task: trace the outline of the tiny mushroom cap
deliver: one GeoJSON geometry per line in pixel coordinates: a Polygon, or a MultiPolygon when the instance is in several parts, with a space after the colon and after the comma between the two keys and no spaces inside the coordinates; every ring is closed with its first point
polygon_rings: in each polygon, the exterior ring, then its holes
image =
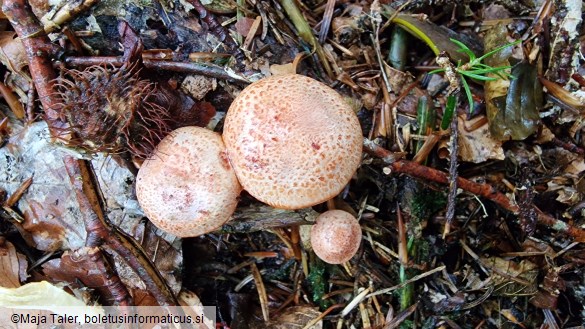
{"type": "Polygon", "coordinates": [[[311,244],[314,251],[317,256],[324,261],[331,264],[340,264],[349,260],[355,255],[359,248],[362,236],[362,230],[356,218],[349,213],[341,210],[330,210],[320,215],[311,229],[311,244]]]}
{"type": "Polygon", "coordinates": [[[160,229],[180,237],[193,237],[213,231],[229,220],[236,207],[241,188],[236,176],[228,161],[224,145],[220,135],[204,128],[196,127],[184,127],[174,131],[160,142],[151,157],[144,162],[139,171],[136,182],[136,190],[137,198],[147,217],[160,229]]]}
{"type": "Polygon", "coordinates": [[[358,119],[352,108],[337,92],[326,85],[311,78],[295,74],[286,74],[265,78],[246,87],[231,104],[224,123],[223,137],[229,157],[238,178],[244,189],[257,199],[277,208],[290,209],[300,209],[321,203],[340,193],[356,171],[361,161],[363,136],[358,119]]]}

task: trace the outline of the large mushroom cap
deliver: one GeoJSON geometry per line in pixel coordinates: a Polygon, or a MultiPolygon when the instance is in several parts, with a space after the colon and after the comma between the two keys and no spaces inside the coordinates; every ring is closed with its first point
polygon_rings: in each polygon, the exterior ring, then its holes
{"type": "Polygon", "coordinates": [[[311,245],[316,255],[324,261],[331,264],[340,264],[345,262],[352,258],[358,250],[361,242],[362,234],[361,228],[356,218],[349,213],[341,210],[330,210],[320,215],[311,229],[311,245]]]}
{"type": "Polygon", "coordinates": [[[225,120],[223,137],[230,159],[240,183],[251,195],[261,201],[278,208],[297,209],[314,205],[325,201],[337,195],[349,181],[360,163],[362,146],[362,135],[358,119],[352,109],[337,92],[322,83],[302,75],[291,74],[268,77],[252,84],[243,90],[230,107],[225,120]]]}
{"type": "Polygon", "coordinates": [[[220,135],[204,128],[196,127],[184,127],[174,131],[160,142],[150,159],[144,162],[137,175],[136,190],[138,200],[146,215],[158,228],[180,237],[188,237],[197,236],[211,231],[219,227],[227,221],[235,210],[241,187],[227,159],[223,142],[220,135]]]}

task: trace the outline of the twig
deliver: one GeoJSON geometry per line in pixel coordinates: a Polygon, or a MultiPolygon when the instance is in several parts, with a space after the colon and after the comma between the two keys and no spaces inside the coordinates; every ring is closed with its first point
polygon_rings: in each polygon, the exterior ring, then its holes
{"type": "Polygon", "coordinates": [[[64,161],[72,186],[73,185],[86,228],[87,234],[86,246],[91,247],[101,246],[105,244],[124,259],[127,263],[143,281],[149,291],[155,298],[160,305],[179,305],[177,299],[164,279],[161,275],[136,241],[109,225],[104,215],[102,204],[96,190],[95,180],[86,161],[67,157],[64,161]]]}
{"type": "Polygon", "coordinates": [[[552,141],[555,145],[560,147],[568,151],[579,154],[580,155],[584,155],[585,153],[585,149],[582,148],[574,144],[575,143],[566,142],[556,137],[554,137],[552,141]]]}
{"type": "Polygon", "coordinates": [[[449,172],[449,188],[447,205],[446,218],[443,234],[443,240],[450,231],[450,226],[455,216],[456,201],[457,193],[457,186],[458,172],[457,168],[458,164],[458,120],[457,115],[453,115],[451,123],[450,151],[449,172]]]}
{"type": "Polygon", "coordinates": [[[447,266],[443,265],[436,268],[426,272],[420,274],[413,277],[412,278],[392,287],[386,288],[372,293],[366,296],[367,298],[372,297],[378,295],[389,293],[398,289],[400,289],[411,283],[412,283],[428,276],[440,271],[444,270],[447,266]]]}
{"type": "Polygon", "coordinates": [[[21,198],[31,185],[33,181],[33,177],[30,177],[24,181],[12,194],[4,203],[3,205],[9,207],[13,207],[21,198]]]}
{"type": "Polygon", "coordinates": [[[355,296],[353,300],[342,310],[341,315],[343,317],[350,313],[358,304],[362,302],[365,298],[370,297],[371,293],[370,295],[368,295],[371,290],[370,286],[359,293],[359,294],[355,296]]]}
{"type": "Polygon", "coordinates": [[[262,311],[263,317],[265,322],[268,322],[270,317],[269,314],[268,299],[264,283],[262,279],[262,276],[255,263],[250,264],[252,275],[254,279],[258,293],[262,311]]]}
{"type": "MultiPolygon", "coordinates": [[[[24,218],[20,214],[12,208],[20,199],[23,195],[28,189],[32,183],[33,179],[34,178],[30,177],[23,182],[12,194],[10,197],[8,197],[2,204],[2,197],[0,197],[0,218],[2,215],[2,210],[7,214],[9,218],[19,223],[24,223],[24,218]]],[[[3,121],[7,120],[6,117],[3,121]]]]}
{"type": "Polygon", "coordinates": [[[313,48],[312,50],[317,54],[323,67],[330,78],[334,78],[334,73],[330,65],[327,57],[321,45],[312,33],[312,30],[294,0],[280,0],[280,3],[297,30],[299,36],[313,48]]]}
{"type": "Polygon", "coordinates": [[[295,211],[277,209],[267,206],[251,206],[247,207],[240,207],[234,214],[231,219],[218,230],[219,233],[246,233],[283,227],[288,227],[313,223],[319,214],[311,208],[303,209],[295,211]]]}
{"type": "MultiPolygon", "coordinates": [[[[390,170],[399,173],[405,174],[428,181],[444,184],[448,184],[448,175],[444,172],[406,160],[398,159],[396,155],[367,139],[364,139],[364,150],[368,153],[382,159],[388,165],[390,170]]],[[[470,193],[489,199],[517,216],[519,211],[519,207],[511,202],[504,194],[498,191],[489,184],[482,184],[458,177],[457,182],[458,187],[470,193]]],[[[585,242],[585,231],[572,225],[556,219],[543,213],[537,209],[538,221],[541,225],[550,227],[554,230],[564,233],[572,237],[579,242],[585,242]]]]}
{"type": "Polygon", "coordinates": [[[31,76],[44,109],[46,118],[51,128],[58,128],[63,125],[59,119],[58,102],[53,94],[53,81],[57,76],[52,66],[51,59],[60,53],[60,48],[51,43],[48,37],[39,23],[34,16],[30,7],[25,0],[5,0],[2,6],[2,10],[9,19],[11,24],[21,40],[26,52],[31,76]]]}
{"type": "Polygon", "coordinates": [[[46,15],[42,18],[42,22],[46,33],[49,33],[57,29],[64,24],[74,19],[82,13],[90,8],[95,4],[99,2],[99,0],[85,0],[83,1],[70,1],[64,2],[63,6],[60,8],[49,17],[46,15]]]}
{"type": "Polygon", "coordinates": [[[104,278],[104,284],[103,288],[108,290],[111,295],[119,306],[128,306],[133,304],[133,299],[126,287],[122,282],[120,278],[115,271],[115,269],[110,266],[104,254],[99,249],[95,248],[95,253],[90,254],[90,259],[100,271],[104,278]]]}
{"type": "MultiPolygon", "coordinates": [[[[129,306],[133,304],[133,299],[125,285],[122,282],[116,270],[108,260],[101,250],[96,247],[82,247],[72,251],[65,251],[59,259],[54,259],[48,260],[49,257],[42,257],[36,260],[33,266],[43,264],[42,268],[45,275],[51,278],[55,282],[69,282],[73,288],[78,288],[87,287],[92,289],[101,296],[101,302],[107,305],[124,306],[129,306]]],[[[54,257],[53,253],[48,253],[54,257]]]]}
{"type": "Polygon", "coordinates": [[[199,0],[186,0],[195,7],[193,8],[197,11],[200,18],[208,27],[210,32],[211,32],[222,42],[227,46],[228,50],[232,52],[238,64],[243,64],[243,60],[245,59],[245,55],[230,35],[227,29],[219,23],[215,16],[206,9],[199,0]]]}
{"type": "MultiPolygon", "coordinates": [[[[157,70],[165,70],[184,73],[189,73],[242,83],[250,83],[248,80],[234,73],[230,73],[221,67],[214,65],[191,62],[162,61],[143,58],[142,60],[144,67],[157,70]]],[[[73,67],[87,67],[95,65],[110,65],[118,67],[122,66],[124,63],[123,57],[107,56],[77,57],[72,56],[65,58],[65,63],[73,67]]]]}

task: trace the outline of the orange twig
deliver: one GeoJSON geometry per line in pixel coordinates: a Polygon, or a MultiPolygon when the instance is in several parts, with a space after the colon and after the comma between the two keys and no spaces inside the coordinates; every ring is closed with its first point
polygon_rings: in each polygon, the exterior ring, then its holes
{"type": "MultiPolygon", "coordinates": [[[[448,184],[448,177],[447,173],[406,160],[399,158],[396,154],[381,147],[369,140],[364,139],[364,151],[371,155],[382,159],[389,167],[393,172],[410,175],[410,176],[442,184],[448,184]]],[[[483,197],[492,201],[516,215],[520,212],[518,205],[512,203],[506,195],[498,191],[492,186],[488,184],[482,184],[471,181],[464,178],[458,177],[457,182],[458,187],[470,193],[483,197]]],[[[537,210],[538,214],[538,223],[544,226],[547,226],[557,231],[565,233],[579,242],[585,242],[585,231],[568,223],[556,219],[537,210]]]]}

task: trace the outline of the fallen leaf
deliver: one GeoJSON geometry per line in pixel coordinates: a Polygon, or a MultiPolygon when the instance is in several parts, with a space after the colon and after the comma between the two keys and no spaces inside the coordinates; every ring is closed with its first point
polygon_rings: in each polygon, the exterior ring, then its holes
{"type": "Polygon", "coordinates": [[[481,263],[491,270],[492,281],[495,285],[494,295],[505,296],[519,296],[534,295],[537,291],[537,278],[539,271],[539,267],[535,264],[527,260],[523,260],[519,262],[508,260],[498,257],[492,257],[488,258],[481,258],[481,263]]]}
{"type": "Polygon", "coordinates": [[[13,32],[2,31],[4,32],[0,32],[0,61],[8,68],[13,72],[17,73],[21,72],[23,67],[29,64],[28,63],[25,51],[20,39],[14,37],[17,35],[13,32]]]}
{"type": "Polygon", "coordinates": [[[95,257],[103,257],[98,248],[92,248],[84,247],[74,251],[66,251],[60,259],[53,259],[43,264],[43,272],[56,282],[64,282],[69,286],[78,289],[84,287],[91,288],[97,290],[102,298],[102,303],[106,305],[113,305],[115,300],[117,291],[113,291],[107,286],[111,285],[111,278],[107,272],[111,272],[111,269],[105,269],[100,265],[105,263],[94,261],[95,257]]]}
{"type": "Polygon", "coordinates": [[[1,242],[0,240],[0,287],[9,288],[16,288],[21,286],[19,281],[24,281],[26,278],[26,260],[24,256],[16,252],[13,244],[7,241],[1,242]],[[21,273],[21,269],[24,269],[24,273],[21,273]]]}
{"type": "MultiPolygon", "coordinates": [[[[462,161],[477,163],[483,162],[489,160],[503,160],[505,156],[502,146],[502,142],[496,140],[491,137],[489,130],[489,126],[487,122],[475,130],[467,131],[464,126],[468,126],[471,123],[465,122],[463,118],[458,117],[459,136],[458,140],[459,146],[459,156],[462,161]]],[[[482,120],[480,118],[473,120],[482,120]]]]}
{"type": "MultiPolygon", "coordinates": [[[[295,329],[302,328],[311,321],[318,317],[322,313],[314,307],[304,306],[294,306],[286,309],[276,318],[269,323],[266,328],[279,329],[295,329]]],[[[309,329],[319,329],[323,328],[323,321],[318,321],[317,323],[309,327],[309,329]]]]}
{"type": "MultiPolygon", "coordinates": [[[[61,288],[46,281],[36,282],[28,283],[17,288],[6,288],[0,287],[0,306],[4,307],[35,306],[43,307],[42,309],[52,310],[53,307],[76,306],[87,306],[84,302],[67,293],[61,288]]],[[[0,323],[8,323],[2,321],[0,317],[0,323]]]]}

